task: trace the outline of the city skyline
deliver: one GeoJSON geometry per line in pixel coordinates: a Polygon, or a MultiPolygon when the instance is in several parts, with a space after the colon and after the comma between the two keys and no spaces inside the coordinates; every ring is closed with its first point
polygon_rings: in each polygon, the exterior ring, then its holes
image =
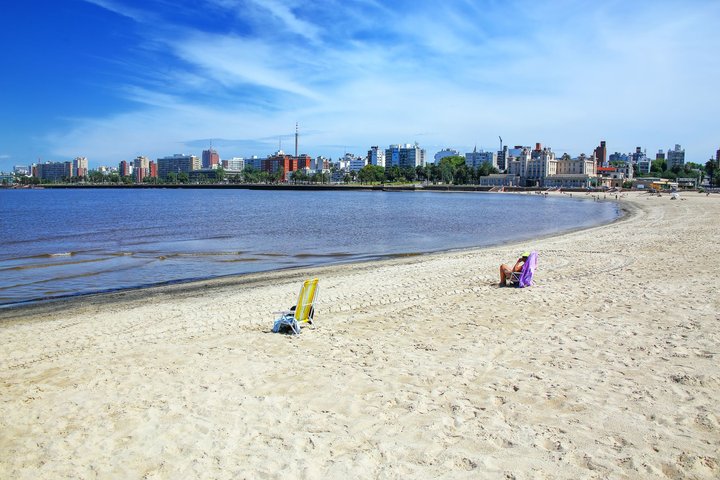
{"type": "Polygon", "coordinates": [[[588,154],[604,139],[610,152],[630,152],[640,145],[651,155],[680,143],[687,151],[686,161],[704,163],[718,148],[720,94],[714,86],[720,72],[720,40],[711,30],[720,18],[720,4],[711,1],[580,4],[572,2],[445,2],[441,4],[409,2],[323,2],[211,0],[173,4],[114,0],[76,0],[69,2],[15,2],[4,7],[8,21],[0,31],[7,68],[0,80],[0,99],[4,113],[0,130],[0,170],[10,171],[13,165],[88,157],[91,168],[143,156],[156,158],[175,153],[197,154],[212,144],[222,157],[264,155],[277,150],[280,139],[286,152],[292,149],[296,121],[300,126],[300,153],[335,158],[346,152],[364,154],[370,146],[417,142],[431,154],[444,148],[498,150],[500,135],[507,145],[543,143],[559,153],[588,154]]]}

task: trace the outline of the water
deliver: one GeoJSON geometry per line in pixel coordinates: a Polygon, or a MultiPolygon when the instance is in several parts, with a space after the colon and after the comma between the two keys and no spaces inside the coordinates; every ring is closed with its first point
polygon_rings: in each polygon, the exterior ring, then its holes
{"type": "Polygon", "coordinates": [[[0,190],[0,305],[173,282],[296,267],[381,258],[391,256],[496,244],[508,241],[537,238],[542,235],[612,221],[620,214],[615,203],[593,202],[535,195],[503,195],[474,193],[303,191],[155,189],[67,190],[48,189],[42,190],[0,190]]]}

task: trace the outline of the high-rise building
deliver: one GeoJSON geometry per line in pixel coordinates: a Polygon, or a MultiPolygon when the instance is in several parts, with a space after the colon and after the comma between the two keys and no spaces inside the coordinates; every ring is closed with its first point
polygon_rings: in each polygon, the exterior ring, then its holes
{"type": "Polygon", "coordinates": [[[222,165],[223,169],[229,172],[241,172],[245,166],[245,162],[243,158],[237,157],[233,157],[232,159],[226,160],[222,160],[222,165]]]}
{"type": "Polygon", "coordinates": [[[494,168],[498,168],[497,157],[497,152],[486,152],[482,149],[478,151],[477,148],[474,148],[473,152],[465,153],[465,161],[467,166],[473,168],[478,168],[484,163],[488,164],[494,168]]]}
{"type": "Polygon", "coordinates": [[[371,148],[368,152],[368,163],[375,166],[385,167],[385,152],[377,146],[371,146],[371,148]]]}
{"type": "Polygon", "coordinates": [[[615,153],[609,155],[609,163],[614,165],[621,164],[621,163],[626,164],[631,163],[631,159],[630,158],[627,154],[623,154],[619,152],[613,152],[615,153]]]}
{"type": "Polygon", "coordinates": [[[385,156],[386,166],[410,167],[412,168],[425,165],[425,150],[421,149],[417,144],[414,145],[406,144],[404,145],[390,145],[388,149],[385,150],[385,156]]]}
{"type": "Polygon", "coordinates": [[[630,155],[631,160],[633,165],[637,166],[639,172],[643,174],[649,174],[650,172],[652,162],[646,155],[645,151],[643,151],[641,147],[637,146],[635,152],[630,155]]]}
{"type": "Polygon", "coordinates": [[[213,168],[217,168],[220,162],[219,154],[212,148],[202,151],[202,169],[213,168]]]}
{"type": "Polygon", "coordinates": [[[26,165],[14,165],[13,169],[13,173],[17,175],[30,176],[32,171],[30,167],[26,165]]]}
{"type": "Polygon", "coordinates": [[[172,156],[163,157],[157,159],[158,167],[158,178],[166,178],[171,173],[179,174],[180,173],[184,173],[189,174],[191,171],[200,169],[200,160],[194,155],[175,154],[172,156]]]}
{"type": "Polygon", "coordinates": [[[667,168],[671,169],[674,167],[684,167],[685,161],[685,152],[678,143],[673,149],[668,150],[667,155],[667,168]]]}
{"type": "Polygon", "coordinates": [[[296,158],[284,153],[281,149],[274,154],[269,156],[265,159],[262,159],[261,170],[270,173],[274,173],[281,172],[281,181],[286,181],[288,174],[298,169],[298,162],[296,158]]]}
{"type": "Polygon", "coordinates": [[[507,168],[508,149],[507,145],[506,145],[501,147],[503,148],[497,152],[497,159],[498,169],[504,172],[507,168]]]}
{"type": "Polygon", "coordinates": [[[139,156],[134,159],[133,164],[134,168],[135,180],[138,183],[142,183],[145,177],[150,176],[150,161],[147,157],[143,156],[139,156]]]}
{"type": "Polygon", "coordinates": [[[442,159],[451,156],[461,156],[461,155],[457,150],[450,148],[445,148],[435,154],[434,157],[434,164],[439,165],[442,159]]]}
{"type": "Polygon", "coordinates": [[[131,168],[130,163],[124,160],[119,163],[118,171],[119,169],[119,174],[121,177],[130,176],[131,174],[131,168]]]}
{"type": "Polygon", "coordinates": [[[308,169],[312,169],[311,168],[313,161],[313,160],[309,155],[305,154],[301,154],[297,156],[297,166],[298,170],[308,169]]]}
{"type": "Polygon", "coordinates": [[[73,162],[74,175],[78,177],[86,177],[88,173],[88,161],[86,157],[76,157],[73,162]]]}
{"type": "Polygon", "coordinates": [[[665,152],[661,149],[659,149],[655,157],[656,160],[665,160],[666,158],[665,152]]]}
{"type": "Polygon", "coordinates": [[[47,162],[34,165],[33,170],[33,174],[37,179],[52,181],[59,181],[72,178],[75,174],[73,166],[73,162],[51,162],[47,162]]]}
{"type": "Polygon", "coordinates": [[[329,159],[322,156],[318,156],[314,161],[314,164],[311,164],[311,168],[318,172],[330,170],[332,161],[329,159]]]}
{"type": "Polygon", "coordinates": [[[607,166],[607,150],[605,141],[601,141],[599,146],[594,149],[595,156],[597,160],[597,164],[603,166],[607,166]]]}
{"type": "Polygon", "coordinates": [[[358,172],[367,165],[367,156],[357,156],[353,154],[348,153],[344,155],[344,160],[348,166],[349,171],[353,171],[358,172]]]}

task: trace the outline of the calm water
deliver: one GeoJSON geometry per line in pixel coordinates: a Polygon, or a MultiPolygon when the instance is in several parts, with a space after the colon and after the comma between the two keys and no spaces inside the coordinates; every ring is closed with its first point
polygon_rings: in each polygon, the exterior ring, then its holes
{"type": "Polygon", "coordinates": [[[207,190],[0,190],[0,306],[32,300],[259,271],[379,258],[388,256],[496,244],[511,240],[531,239],[541,235],[612,221],[620,214],[615,204],[528,195],[500,195],[476,193],[297,191],[207,190]]]}

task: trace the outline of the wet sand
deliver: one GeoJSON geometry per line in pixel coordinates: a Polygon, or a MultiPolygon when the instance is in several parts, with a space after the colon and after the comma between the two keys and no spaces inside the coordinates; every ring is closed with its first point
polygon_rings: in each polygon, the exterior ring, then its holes
{"type": "Polygon", "coordinates": [[[687,193],[679,200],[632,193],[619,200],[636,213],[609,225],[519,244],[383,261],[249,276],[74,299],[0,312],[0,478],[335,478],[340,476],[381,478],[719,478],[720,474],[720,299],[715,256],[720,230],[720,196],[687,193]],[[303,277],[321,278],[316,324],[295,338],[270,333],[274,312],[292,305],[303,277]],[[526,289],[497,288],[497,266],[530,249],[539,251],[537,286],[526,289]]]}

